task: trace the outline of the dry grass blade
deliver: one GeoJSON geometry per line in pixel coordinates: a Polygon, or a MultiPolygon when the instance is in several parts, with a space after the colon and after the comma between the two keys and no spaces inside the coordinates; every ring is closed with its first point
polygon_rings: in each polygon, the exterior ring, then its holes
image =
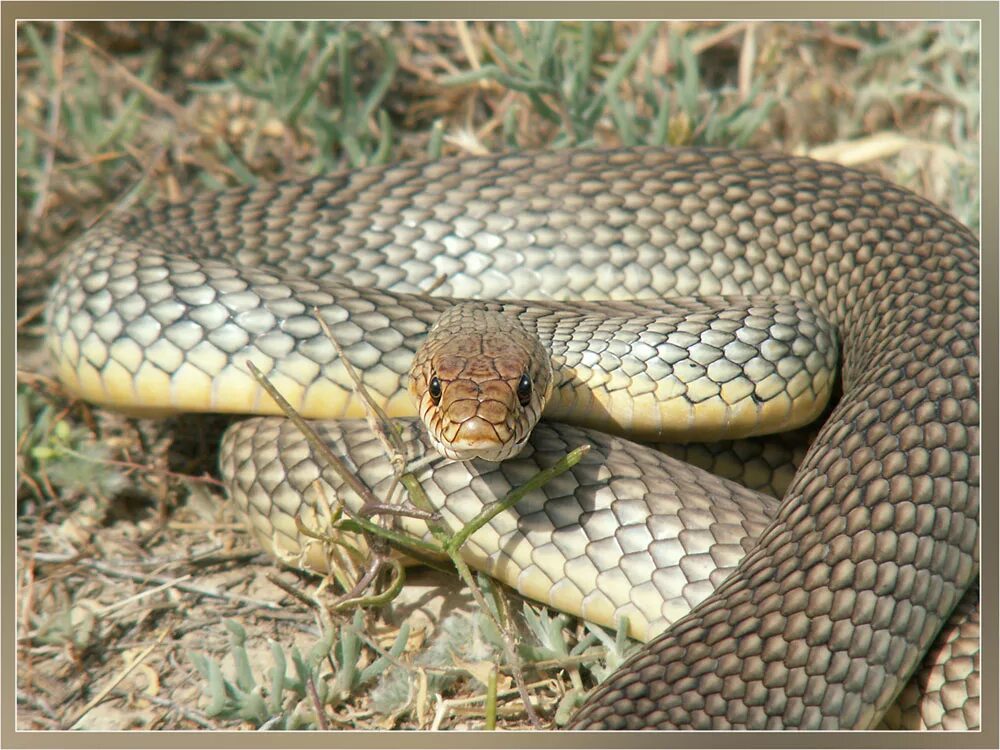
{"type": "Polygon", "coordinates": [[[293,421],[303,434],[309,441],[311,446],[319,452],[322,457],[338,474],[341,478],[357,495],[361,499],[363,504],[373,506],[380,504],[369,488],[364,485],[348,468],[345,463],[327,447],[311,427],[261,372],[252,361],[247,360],[246,366],[258,382],[278,405],[286,416],[293,421]]]}
{"type": "Polygon", "coordinates": [[[372,398],[361,378],[322,316],[318,308],[314,308],[313,313],[324,334],[334,347],[354,386],[355,393],[360,397],[365,407],[367,423],[383,446],[392,465],[397,479],[404,473],[406,462],[406,452],[398,433],[392,428],[390,420],[383,410],[372,398]]]}
{"type": "Polygon", "coordinates": [[[62,100],[65,31],[67,23],[60,21],[55,24],[55,33],[53,61],[53,68],[55,79],[49,99],[49,118],[46,132],[47,146],[45,153],[41,179],[31,212],[32,225],[36,225],[42,221],[47,207],[50,182],[55,161],[56,147],[58,140],[62,100]]]}
{"type": "Polygon", "coordinates": [[[179,123],[189,127],[193,127],[184,108],[177,104],[174,100],[158,91],[138,78],[122,64],[88,37],[72,30],[71,35],[101,57],[117,74],[126,84],[139,92],[157,107],[163,110],[179,123]]]}
{"type": "Polygon", "coordinates": [[[77,556],[55,555],[44,553],[36,553],[35,558],[40,562],[59,565],[71,564],[86,567],[103,575],[130,580],[141,583],[151,583],[163,588],[173,588],[193,595],[246,604],[263,609],[281,610],[281,606],[269,601],[244,596],[239,594],[193,585],[185,582],[186,576],[174,579],[166,579],[161,576],[139,573],[121,569],[95,560],[81,559],[77,556]]]}
{"type": "Polygon", "coordinates": [[[101,703],[121,681],[125,679],[131,672],[142,664],[145,660],[166,638],[171,632],[171,627],[164,627],[158,637],[156,641],[130,660],[128,664],[103,688],[97,694],[88,704],[65,723],[66,728],[71,729],[95,707],[101,703]]]}

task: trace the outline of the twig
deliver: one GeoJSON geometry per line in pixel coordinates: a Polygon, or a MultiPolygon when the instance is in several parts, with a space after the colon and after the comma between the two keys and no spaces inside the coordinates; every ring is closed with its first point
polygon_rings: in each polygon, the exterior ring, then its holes
{"type": "Polygon", "coordinates": [[[746,22],[743,43],[741,47],[738,66],[738,90],[741,97],[746,98],[749,94],[753,79],[753,71],[756,58],[756,35],[757,23],[752,21],[746,22]]]}
{"type": "MultiPolygon", "coordinates": [[[[356,393],[365,406],[368,424],[382,444],[394,469],[394,476],[405,488],[413,505],[425,514],[428,528],[452,562],[480,608],[484,610],[502,635],[506,660],[509,665],[529,719],[534,726],[541,727],[542,723],[533,708],[522,673],[514,641],[508,629],[498,622],[460,553],[461,548],[470,536],[498,514],[510,508],[526,494],[573,467],[591,447],[587,444],[574,449],[553,466],[539,472],[521,486],[510,491],[504,499],[490,504],[456,534],[450,534],[436,521],[438,517],[420,483],[412,473],[405,473],[403,447],[386,414],[373,400],[318,311],[313,311],[322,329],[337,351],[354,385],[356,393]]],[[[414,546],[434,552],[433,546],[371,523],[366,516],[377,513],[405,513],[402,507],[379,502],[371,491],[319,437],[252,361],[247,360],[246,365],[256,380],[300,430],[313,448],[338,474],[362,501],[361,512],[353,513],[340,502],[334,516],[342,509],[361,530],[372,556],[364,576],[333,608],[338,609],[347,604],[383,604],[395,597],[403,582],[402,565],[387,556],[388,544],[397,544],[405,548],[414,546]],[[389,590],[379,595],[364,597],[358,596],[376,577],[383,567],[392,564],[398,574],[389,590]],[[374,540],[379,540],[384,548],[377,548],[374,540]]],[[[301,533],[318,538],[324,536],[308,532],[297,516],[296,523],[301,533]]]]}
{"type": "Polygon", "coordinates": [[[323,707],[322,703],[319,698],[315,685],[311,672],[307,678],[307,684],[316,715],[320,731],[327,731],[329,727],[323,707]]]}
{"type": "Polygon", "coordinates": [[[747,24],[752,22],[741,21],[725,26],[713,34],[702,39],[692,43],[692,51],[696,57],[715,46],[724,42],[745,31],[747,24]]]}
{"type": "Polygon", "coordinates": [[[485,507],[478,514],[453,536],[450,544],[452,549],[456,552],[464,545],[468,538],[496,516],[514,505],[530,492],[538,489],[548,482],[576,465],[591,448],[590,444],[584,444],[572,450],[551,467],[540,471],[520,486],[510,491],[503,500],[493,502],[485,507]]]}
{"type": "Polygon", "coordinates": [[[352,590],[348,592],[338,601],[334,605],[335,611],[341,611],[352,606],[368,606],[377,607],[384,606],[393,600],[399,594],[405,581],[405,573],[402,563],[396,559],[388,558],[385,563],[389,565],[393,573],[392,583],[381,593],[362,596],[362,592],[373,582],[384,566],[368,566],[364,576],[356,583],[352,590]]]}
{"type": "MultiPolygon", "coordinates": [[[[217,728],[217,725],[201,712],[183,707],[174,701],[152,694],[147,691],[140,691],[135,694],[145,700],[159,706],[172,710],[182,717],[205,728],[212,729],[217,728]]],[[[115,691],[117,697],[127,698],[130,696],[122,691],[115,691]]]]}
{"type": "MultiPolygon", "coordinates": [[[[487,693],[476,695],[466,698],[444,700],[439,694],[435,696],[438,700],[438,707],[435,713],[435,718],[431,727],[432,730],[438,730],[445,716],[446,712],[455,707],[477,704],[489,700],[489,690],[487,693]]],[[[552,685],[552,680],[548,678],[528,685],[528,687],[533,688],[543,687],[552,685]]],[[[507,697],[515,695],[519,692],[515,689],[509,689],[497,693],[496,697],[507,697]]]]}
{"type": "Polygon", "coordinates": [[[293,586],[284,581],[275,575],[269,574],[265,574],[266,579],[281,589],[294,598],[311,609],[319,609],[319,603],[307,595],[299,591],[293,586]]]}
{"type": "Polygon", "coordinates": [[[275,401],[282,410],[296,425],[314,448],[318,448],[324,460],[328,462],[341,478],[355,493],[361,500],[363,504],[378,504],[377,500],[369,488],[364,485],[347,467],[342,460],[333,453],[318,436],[312,428],[294,409],[291,405],[273,386],[251,360],[247,360],[246,364],[251,373],[259,383],[275,401]]]}
{"type": "Polygon", "coordinates": [[[275,603],[244,596],[177,582],[165,577],[135,573],[119,570],[94,560],[79,559],[75,556],[40,553],[35,556],[37,561],[53,564],[78,564],[111,577],[126,579],[141,583],[170,584],[172,588],[191,594],[229,601],[234,601],[267,609],[281,609],[281,605],[275,603]]]}
{"type": "MultiPolygon", "coordinates": [[[[307,439],[311,447],[319,453],[338,474],[355,492],[362,501],[362,514],[366,508],[382,506],[369,488],[363,484],[359,478],[347,468],[343,461],[332,452],[309,425],[249,359],[246,364],[253,376],[279,406],[285,414],[299,429],[307,439]]],[[[388,546],[382,533],[374,532],[364,527],[363,522],[367,520],[344,507],[350,518],[360,526],[370,554],[366,578],[372,581],[383,566],[391,564],[388,554],[388,546]]],[[[296,524],[302,530],[301,520],[297,519],[296,524]]],[[[346,598],[355,598],[349,595],[354,593],[354,587],[346,598]]],[[[402,574],[402,567],[398,566],[397,571],[402,574]]],[[[359,604],[365,604],[367,600],[362,599],[359,604]]]]}
{"type": "Polygon", "coordinates": [[[468,29],[467,22],[463,20],[455,21],[455,30],[470,67],[474,70],[478,70],[481,68],[479,60],[470,35],[468,29]]]}
{"type": "Polygon", "coordinates": [[[24,571],[24,578],[19,584],[19,588],[22,598],[19,604],[21,615],[21,621],[19,632],[24,633],[29,631],[31,619],[34,614],[35,598],[35,575],[36,561],[38,557],[41,535],[34,535],[31,541],[31,547],[30,554],[25,562],[19,564],[18,567],[22,567],[24,571]]]}
{"type": "Polygon", "coordinates": [[[88,227],[96,225],[107,215],[113,212],[124,212],[135,203],[153,171],[157,168],[166,152],[166,147],[160,147],[153,158],[142,159],[132,153],[132,149],[128,149],[128,153],[141,168],[140,174],[118,200],[108,202],[96,216],[89,222],[88,227]]]}
{"type": "Polygon", "coordinates": [[[490,504],[453,536],[445,548],[456,567],[460,576],[469,588],[476,602],[492,619],[502,637],[505,653],[530,721],[537,727],[541,727],[541,721],[535,712],[527,692],[515,646],[508,629],[496,621],[481,592],[472,579],[471,572],[467,564],[460,556],[460,549],[471,535],[497,515],[513,506],[527,493],[537,488],[576,465],[589,450],[591,445],[585,444],[573,450],[553,466],[538,473],[522,485],[509,492],[503,500],[490,504]]]}
{"type": "Polygon", "coordinates": [[[314,315],[324,333],[335,349],[341,362],[352,381],[356,393],[362,400],[366,407],[366,421],[383,446],[390,459],[397,478],[402,474],[405,467],[405,449],[398,433],[392,429],[388,417],[380,406],[374,401],[359,375],[323,318],[318,308],[313,308],[314,315]]]}
{"type": "Polygon", "coordinates": [[[191,578],[191,574],[184,575],[167,581],[151,589],[141,591],[133,595],[97,610],[93,614],[99,617],[105,616],[134,602],[173,587],[182,582],[191,578]]]}
{"type": "Polygon", "coordinates": [[[117,466],[126,469],[130,472],[140,471],[144,473],[158,475],[169,478],[179,479],[196,483],[208,484],[220,487],[225,487],[221,481],[210,476],[193,476],[134,462],[111,459],[94,459],[69,447],[61,446],[59,450],[63,453],[87,462],[103,465],[117,466]]]}
{"type": "Polygon", "coordinates": [[[497,702],[497,669],[495,664],[491,669],[489,674],[487,686],[485,709],[485,727],[487,731],[493,731],[496,726],[497,702]]]}
{"type": "Polygon", "coordinates": [[[17,318],[16,325],[16,330],[21,331],[30,323],[41,316],[45,309],[46,303],[41,302],[30,306],[17,318]]]}
{"type": "Polygon", "coordinates": [[[165,639],[172,629],[168,626],[162,630],[156,641],[131,660],[113,680],[104,688],[80,711],[74,716],[73,720],[66,723],[67,728],[71,729],[91,710],[102,702],[112,690],[149,656],[165,639]]]}

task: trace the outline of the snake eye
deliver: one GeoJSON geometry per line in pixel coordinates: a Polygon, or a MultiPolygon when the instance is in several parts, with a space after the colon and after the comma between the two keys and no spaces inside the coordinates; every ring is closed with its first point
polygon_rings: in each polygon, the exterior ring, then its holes
{"type": "Polygon", "coordinates": [[[526,373],[522,375],[517,387],[517,394],[519,401],[522,406],[527,406],[531,400],[532,386],[531,380],[526,373]]]}
{"type": "Polygon", "coordinates": [[[439,404],[442,396],[442,389],[440,381],[435,374],[431,379],[429,385],[429,394],[435,406],[439,404]]]}

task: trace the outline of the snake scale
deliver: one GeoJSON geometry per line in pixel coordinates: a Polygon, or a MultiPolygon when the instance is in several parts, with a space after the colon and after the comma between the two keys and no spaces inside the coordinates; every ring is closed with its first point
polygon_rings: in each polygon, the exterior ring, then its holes
{"type": "MultiPolygon", "coordinates": [[[[969,666],[976,658],[979,488],[978,339],[978,241],[967,229],[924,199],[862,172],[802,158],[724,150],[634,148],[523,153],[374,167],[299,182],[263,185],[112,216],[75,243],[49,301],[50,352],[69,390],[98,403],[148,414],[184,410],[273,411],[237,362],[251,357],[307,416],[351,417],[362,413],[308,310],[318,306],[351,360],[392,415],[414,414],[401,386],[419,340],[456,297],[479,298],[524,320],[543,320],[553,309],[531,299],[702,297],[749,320],[766,294],[800,300],[830,323],[840,349],[842,397],[829,414],[775,509],[704,547],[737,553],[695,604],[595,691],[574,717],[573,728],[865,728],[914,711],[921,689],[944,695],[938,725],[978,712],[978,695],[956,695],[950,668],[920,663],[936,639],[940,652],[969,666]],[[420,294],[438,274],[446,278],[432,297],[420,294]],[[925,676],[923,687],[903,688],[918,668],[925,676]]],[[[462,483],[465,494],[483,492],[489,475],[524,480],[525,465],[582,439],[596,443],[595,453],[628,474],[606,477],[591,463],[571,481],[597,480],[609,504],[647,530],[657,525],[634,519],[635,498],[689,489],[732,494],[634,443],[544,422],[529,441],[526,457],[491,465],[478,479],[463,462],[432,469],[443,496],[462,483]]],[[[265,418],[239,424],[224,442],[222,464],[235,478],[257,460],[261,478],[246,480],[282,493],[290,482],[314,480],[319,471],[278,455],[297,441],[280,424],[265,418]]],[[[578,366],[606,372],[609,384],[639,377],[624,355],[646,343],[635,330],[628,345],[608,334],[601,357],[577,350],[578,366]]],[[[256,510],[250,497],[247,510],[265,545],[283,546],[280,526],[289,522],[277,499],[256,510]]],[[[628,421],[612,416],[618,400],[589,404],[599,427],[626,432],[628,421]]],[[[362,440],[345,426],[339,433],[362,470],[371,462],[362,440]]],[[[821,391],[832,385],[792,373],[785,379],[821,391]]],[[[669,432],[670,410],[651,429],[654,437],[669,432]]],[[[710,531],[729,517],[721,510],[702,526],[710,531]]],[[[640,304],[617,323],[622,327],[646,310],[640,304]]],[[[568,494],[561,477],[543,492],[568,494]]]]}

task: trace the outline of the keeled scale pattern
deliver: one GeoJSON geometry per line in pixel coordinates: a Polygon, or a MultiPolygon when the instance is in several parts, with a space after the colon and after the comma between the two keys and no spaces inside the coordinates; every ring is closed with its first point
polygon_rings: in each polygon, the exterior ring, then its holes
{"type": "MultiPolygon", "coordinates": [[[[342,277],[313,279],[294,275],[309,272],[304,263],[282,257],[282,245],[249,268],[239,262],[247,254],[221,242],[212,229],[199,226],[197,236],[181,239],[174,224],[157,225],[151,216],[168,223],[195,219],[168,208],[100,226],[82,238],[75,247],[49,301],[49,347],[61,378],[72,392],[99,403],[134,411],[281,412],[251,376],[245,363],[252,361],[305,417],[339,418],[363,416],[350,378],[313,314],[317,309],[372,393],[393,417],[417,413],[405,386],[415,351],[430,327],[455,300],[351,286],[342,277]]],[[[832,388],[838,341],[828,322],[803,300],[732,296],[666,301],[656,300],[603,302],[571,306],[561,303],[483,303],[483,307],[515,316],[551,353],[555,376],[547,416],[650,439],[702,439],[760,434],[809,423],[822,409],[832,388]]]]}
{"type": "MultiPolygon", "coordinates": [[[[575,728],[869,727],[877,723],[976,574],[978,533],[978,243],[965,229],[933,207],[902,190],[859,173],[801,160],[760,161],[750,168],[740,156],[693,157],[682,183],[704,204],[735,188],[727,202],[734,215],[747,219],[749,250],[767,247],[765,266],[783,267],[792,286],[817,302],[836,324],[844,347],[844,395],[800,468],[775,521],[730,579],[695,611],[626,664],[592,695],[575,719],[575,728]]],[[[672,194],[675,207],[685,198],[672,194]]]]}
{"type": "Polygon", "coordinates": [[[921,667],[902,691],[883,719],[883,727],[890,729],[942,729],[947,730],[978,729],[980,725],[981,695],[980,668],[980,622],[978,602],[978,587],[972,586],[962,599],[933,643],[921,667]]]}
{"type": "MultiPolygon", "coordinates": [[[[451,463],[445,472],[426,465],[420,478],[430,501],[453,530],[474,516],[482,506],[554,462],[582,441],[592,445],[591,454],[555,486],[529,497],[479,531],[464,549],[470,563],[538,601],[613,627],[621,615],[629,616],[632,637],[651,638],[688,612],[721,584],[776,511],[778,503],[685,465],[665,462],[649,449],[592,431],[543,422],[531,436],[527,452],[500,465],[451,463]]],[[[339,498],[355,512],[360,502],[332,470],[321,470],[299,429],[285,419],[263,418],[244,421],[230,428],[224,439],[222,473],[232,496],[261,545],[289,563],[325,573],[327,562],[325,548],[299,532],[292,519],[298,513],[308,529],[329,534],[323,504],[339,498]]],[[[889,729],[976,728],[979,722],[979,623],[976,591],[970,590],[943,628],[923,664],[888,711],[882,725],[889,729]]],[[[347,421],[316,424],[319,435],[383,498],[391,469],[384,449],[363,422],[347,421]]],[[[412,421],[398,422],[410,462],[421,466],[432,452],[427,434],[412,421]]],[[[398,518],[403,529],[430,542],[431,536],[421,522],[398,518]]]]}
{"type": "Polygon", "coordinates": [[[184,245],[235,252],[242,268],[278,248],[275,264],[294,273],[335,269],[352,282],[412,291],[437,274],[448,277],[441,293],[488,297],[639,297],[685,294],[793,293],[812,303],[835,325],[844,353],[844,397],[801,467],[773,526],[723,587],[601,688],[577,717],[578,727],[865,727],[876,723],[978,570],[978,243],[963,226],[908,192],[858,172],[797,158],[706,150],[633,149],[614,152],[576,151],[475,158],[373,169],[307,183],[239,192],[133,217],[134,230],[144,237],[161,233],[184,245]],[[336,260],[316,259],[314,250],[345,250],[336,260]]]}
{"type": "MultiPolygon", "coordinates": [[[[495,576],[528,597],[614,628],[619,617],[628,615],[631,635],[643,640],[666,629],[722,582],[770,520],[778,502],[701,470],[667,458],[655,450],[604,434],[546,421],[537,426],[524,453],[501,463],[436,461],[416,474],[446,527],[456,531],[479,514],[484,504],[498,499],[584,442],[593,448],[574,469],[547,484],[544,492],[534,492],[472,536],[463,551],[470,564],[495,576]]],[[[276,417],[242,421],[228,430],[223,443],[222,475],[237,506],[245,511],[258,540],[269,550],[277,548],[317,570],[326,570],[322,551],[299,533],[292,518],[299,513],[310,529],[327,529],[322,504],[338,497],[355,512],[360,503],[330,468],[321,471],[303,435],[291,422],[276,417]]],[[[318,422],[318,433],[381,498],[388,491],[392,469],[383,448],[363,421],[318,422]]],[[[417,423],[410,420],[402,433],[410,459],[419,464],[432,449],[417,423]]],[[[398,525],[417,537],[433,540],[422,521],[398,517],[398,525]]]]}

